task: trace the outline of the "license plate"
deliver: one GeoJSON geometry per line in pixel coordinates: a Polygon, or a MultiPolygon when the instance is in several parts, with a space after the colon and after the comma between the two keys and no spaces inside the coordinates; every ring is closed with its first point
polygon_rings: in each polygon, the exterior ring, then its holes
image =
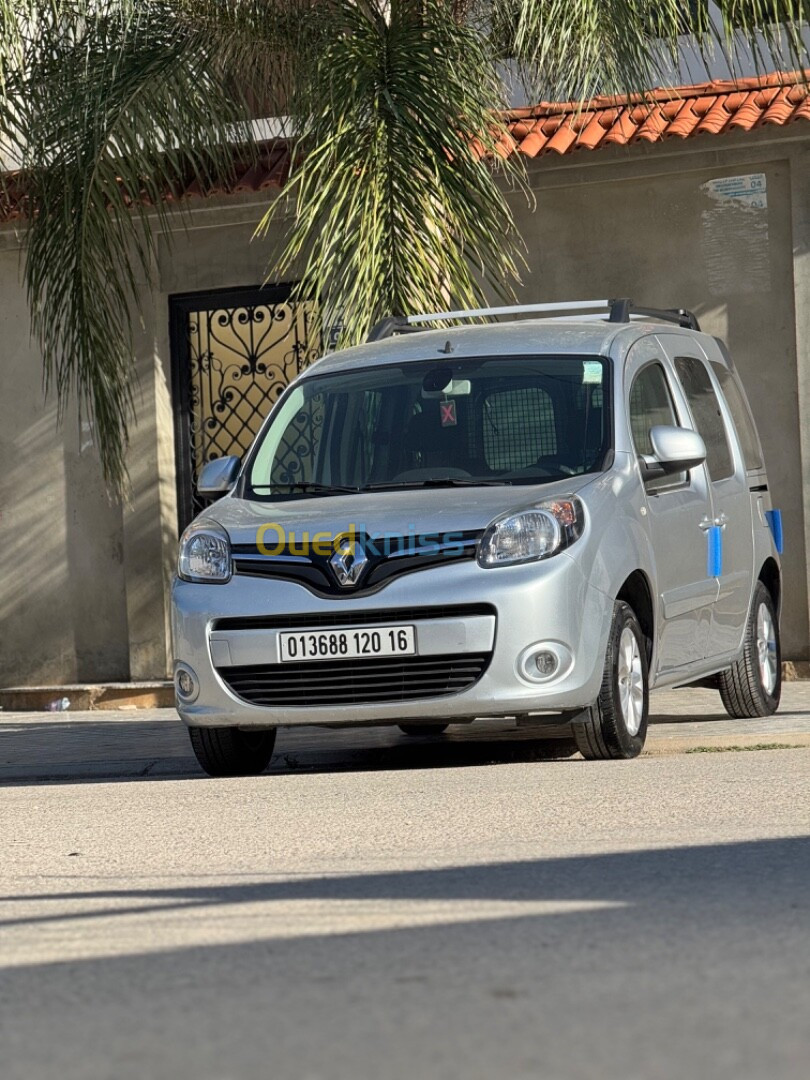
{"type": "Polygon", "coordinates": [[[358,627],[280,633],[279,638],[281,662],[294,662],[324,660],[357,659],[416,654],[415,626],[388,626],[358,627]]]}

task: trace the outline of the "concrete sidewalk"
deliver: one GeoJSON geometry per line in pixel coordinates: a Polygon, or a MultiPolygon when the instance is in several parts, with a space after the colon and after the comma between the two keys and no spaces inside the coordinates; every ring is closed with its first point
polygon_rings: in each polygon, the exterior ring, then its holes
{"type": "MultiPolygon", "coordinates": [[[[93,780],[202,776],[190,749],[186,731],[172,709],[51,713],[0,713],[0,783],[54,780],[93,780]]],[[[322,728],[280,730],[270,772],[402,769],[428,768],[547,759],[549,746],[537,743],[543,733],[539,724],[518,725],[513,721],[478,721],[472,725],[453,725],[441,739],[410,739],[392,727],[372,727],[342,731],[322,728]]],[[[651,699],[651,722],[645,754],[658,754],[705,751],[767,745],[810,747],[810,681],[784,685],[781,713],[769,719],[742,721],[728,719],[716,692],[701,689],[655,692],[651,699]]],[[[568,757],[573,749],[560,741],[557,756],[568,757]]]]}

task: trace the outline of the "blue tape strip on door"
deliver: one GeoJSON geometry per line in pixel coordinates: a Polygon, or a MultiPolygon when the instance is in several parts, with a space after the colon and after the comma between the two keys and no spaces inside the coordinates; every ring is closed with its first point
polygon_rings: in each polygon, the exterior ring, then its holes
{"type": "Polygon", "coordinates": [[[709,577],[720,577],[722,574],[723,554],[722,535],[723,537],[722,528],[718,526],[713,526],[707,530],[708,547],[707,570],[709,577]]]}
{"type": "Polygon", "coordinates": [[[782,521],[781,509],[765,510],[765,517],[772,534],[776,551],[781,555],[784,549],[782,521]]]}

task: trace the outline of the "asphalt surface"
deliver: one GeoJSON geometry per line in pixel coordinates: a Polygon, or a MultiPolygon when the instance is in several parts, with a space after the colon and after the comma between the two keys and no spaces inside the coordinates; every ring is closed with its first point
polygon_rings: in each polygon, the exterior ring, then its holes
{"type": "Polygon", "coordinates": [[[632,762],[540,761],[529,730],[466,729],[437,746],[378,731],[282,733],[273,776],[213,781],[195,771],[170,716],[5,717],[0,728],[0,760],[8,781],[0,791],[0,1069],[3,1080],[140,1080],[144,1078],[348,1080],[543,1078],[725,1078],[806,1078],[810,1046],[810,749],[729,749],[806,742],[805,691],[792,692],[786,723],[716,734],[720,719],[701,719],[702,697],[673,696],[650,741],[655,753],[632,762]],[[152,730],[150,768],[115,773],[152,730]]]}
{"type": "MultiPolygon", "coordinates": [[[[79,712],[0,712],[0,784],[23,781],[96,780],[122,778],[202,776],[185,731],[174,710],[118,710],[79,712]]],[[[416,769],[541,760],[551,753],[561,756],[574,753],[570,740],[548,741],[544,736],[563,734],[539,721],[483,720],[470,725],[452,725],[441,739],[408,739],[394,726],[335,730],[320,727],[280,730],[269,772],[277,774],[301,771],[416,769]]],[[[651,696],[651,717],[645,753],[660,754],[744,745],[810,746],[810,681],[786,683],[778,715],[760,720],[731,721],[723,709],[718,692],[699,689],[654,692],[651,696]]]]}

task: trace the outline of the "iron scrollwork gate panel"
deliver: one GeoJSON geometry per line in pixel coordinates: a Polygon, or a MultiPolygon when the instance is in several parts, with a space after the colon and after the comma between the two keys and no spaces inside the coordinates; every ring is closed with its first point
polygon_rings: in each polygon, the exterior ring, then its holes
{"type": "Polygon", "coordinates": [[[181,531],[207,502],[195,492],[200,469],[210,460],[229,455],[244,456],[266,416],[289,382],[320,354],[317,341],[311,331],[313,304],[305,302],[290,302],[290,285],[252,289],[241,289],[173,297],[170,303],[178,488],[178,512],[181,531]]]}

